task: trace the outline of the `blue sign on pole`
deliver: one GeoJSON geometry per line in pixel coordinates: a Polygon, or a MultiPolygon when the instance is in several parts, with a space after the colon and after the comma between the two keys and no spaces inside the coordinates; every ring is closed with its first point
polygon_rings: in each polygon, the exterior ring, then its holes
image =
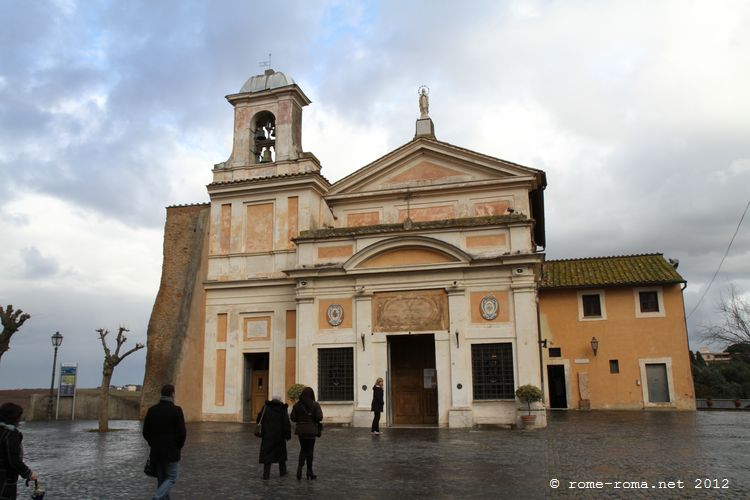
{"type": "Polygon", "coordinates": [[[61,364],[60,369],[60,382],[59,393],[60,397],[74,397],[76,388],[77,364],[61,364]]]}

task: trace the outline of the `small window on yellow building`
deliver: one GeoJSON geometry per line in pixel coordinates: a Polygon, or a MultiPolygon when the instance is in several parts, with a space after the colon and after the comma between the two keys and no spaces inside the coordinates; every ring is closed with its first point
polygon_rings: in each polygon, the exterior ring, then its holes
{"type": "Polygon", "coordinates": [[[639,294],[640,309],[642,313],[650,313],[659,312],[659,304],[658,295],[657,291],[640,291],[639,294]]]}
{"type": "Polygon", "coordinates": [[[610,368],[610,373],[615,374],[619,373],[619,361],[615,359],[616,360],[609,360],[610,368]]]}
{"type": "Polygon", "coordinates": [[[600,294],[584,294],[581,296],[583,307],[583,317],[602,317],[601,309],[600,294]]]}
{"type": "Polygon", "coordinates": [[[549,357],[554,357],[558,358],[561,357],[561,348],[549,348],[549,357]]]}

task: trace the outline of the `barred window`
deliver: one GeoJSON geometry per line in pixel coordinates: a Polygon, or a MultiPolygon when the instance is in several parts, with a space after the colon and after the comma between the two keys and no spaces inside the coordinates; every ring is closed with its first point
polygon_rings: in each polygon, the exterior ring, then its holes
{"type": "Polygon", "coordinates": [[[353,362],[353,348],[348,348],[330,348],[318,350],[318,396],[320,401],[354,401],[353,362]]]}
{"type": "Polygon", "coordinates": [[[472,344],[472,363],[473,397],[476,400],[501,399],[514,399],[513,353],[511,343],[495,343],[491,344],[472,344]]]}

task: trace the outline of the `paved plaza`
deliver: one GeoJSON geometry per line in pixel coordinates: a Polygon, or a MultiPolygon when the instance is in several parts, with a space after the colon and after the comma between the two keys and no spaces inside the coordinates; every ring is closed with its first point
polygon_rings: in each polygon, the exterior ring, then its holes
{"type": "MultiPolygon", "coordinates": [[[[296,437],[288,443],[291,475],[279,478],[276,465],[269,481],[262,481],[258,457],[259,439],[252,434],[252,426],[232,423],[189,423],[180,479],[173,490],[172,499],[317,498],[552,498],[569,496],[583,498],[750,498],[750,412],[652,412],[551,412],[548,428],[541,430],[467,429],[387,429],[381,437],[372,437],[367,429],[327,427],[316,445],[315,460],[316,481],[297,481],[293,474],[299,446],[296,437]],[[712,489],[695,489],[697,482],[712,489]]],[[[115,420],[110,426],[123,430],[102,435],[88,431],[97,426],[95,422],[31,422],[23,424],[26,461],[39,472],[49,499],[149,499],[156,482],[141,473],[148,449],[140,434],[140,422],[115,420]]],[[[29,490],[20,489],[19,498],[26,498],[29,490]]]]}

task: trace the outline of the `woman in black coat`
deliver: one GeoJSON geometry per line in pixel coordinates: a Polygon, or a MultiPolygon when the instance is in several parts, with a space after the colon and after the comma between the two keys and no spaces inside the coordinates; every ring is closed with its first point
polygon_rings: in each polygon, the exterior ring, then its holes
{"type": "Polygon", "coordinates": [[[371,431],[372,435],[379,435],[381,434],[379,426],[380,417],[384,407],[383,390],[383,379],[378,377],[373,388],[373,397],[370,410],[374,412],[374,417],[372,422],[371,431]]]}
{"type": "Polygon", "coordinates": [[[266,402],[263,408],[256,418],[256,422],[261,424],[261,434],[262,440],[260,449],[259,462],[264,465],[263,480],[269,479],[271,466],[272,463],[279,463],[280,477],[287,474],[286,460],[287,456],[286,440],[291,439],[291,425],[287,409],[288,405],[282,402],[280,396],[273,396],[272,400],[266,402]]]}
{"type": "Polygon", "coordinates": [[[15,500],[17,496],[17,483],[19,476],[29,480],[37,480],[37,473],[31,470],[23,461],[22,434],[17,428],[23,411],[21,406],[8,402],[0,406],[0,499],[6,499],[15,500]]]}
{"type": "Polygon", "coordinates": [[[321,407],[316,401],[313,389],[309,387],[305,387],[302,392],[299,400],[293,407],[291,414],[291,420],[296,423],[295,432],[298,436],[300,444],[300,450],[296,478],[301,481],[302,469],[303,465],[307,462],[307,479],[313,480],[317,478],[313,471],[314,448],[316,437],[320,437],[319,430],[319,426],[323,418],[321,407]]]}

